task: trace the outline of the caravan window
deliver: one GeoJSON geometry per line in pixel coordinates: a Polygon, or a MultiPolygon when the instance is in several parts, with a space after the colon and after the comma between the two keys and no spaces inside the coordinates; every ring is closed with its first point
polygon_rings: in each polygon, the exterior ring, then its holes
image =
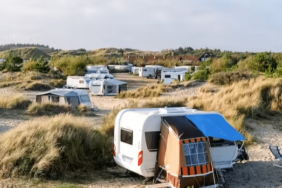
{"type": "Polygon", "coordinates": [[[133,141],[133,131],[125,129],[121,129],[121,142],[122,142],[132,145],[133,141]]]}
{"type": "Polygon", "coordinates": [[[165,75],[165,78],[171,78],[171,75],[165,75]]]}
{"type": "Polygon", "coordinates": [[[52,102],[55,103],[59,103],[59,96],[52,96],[52,102]]]}
{"type": "Polygon", "coordinates": [[[148,70],[147,69],[143,69],[144,72],[148,70]]]}
{"type": "Polygon", "coordinates": [[[84,84],[84,80],[79,80],[79,84],[84,84]]]}
{"type": "Polygon", "coordinates": [[[184,154],[185,152],[186,164],[188,166],[194,166],[203,165],[208,163],[207,151],[206,146],[206,142],[196,142],[194,143],[187,143],[183,144],[184,154]]]}
{"type": "Polygon", "coordinates": [[[160,133],[160,131],[154,131],[152,132],[145,132],[145,137],[148,150],[151,152],[157,151],[159,147],[160,133]]]}
{"type": "Polygon", "coordinates": [[[84,96],[80,96],[81,102],[90,102],[90,99],[88,95],[82,95],[84,96]]]}

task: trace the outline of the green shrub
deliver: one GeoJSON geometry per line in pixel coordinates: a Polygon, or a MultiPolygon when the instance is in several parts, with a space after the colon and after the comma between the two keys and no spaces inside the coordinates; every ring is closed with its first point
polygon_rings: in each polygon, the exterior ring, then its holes
{"type": "Polygon", "coordinates": [[[190,72],[186,72],[185,75],[185,81],[187,81],[191,80],[192,77],[190,72]]]}
{"type": "Polygon", "coordinates": [[[210,66],[210,72],[213,74],[219,72],[225,71],[234,65],[234,62],[231,55],[230,54],[226,54],[221,58],[220,58],[213,60],[212,64],[210,66]]]}
{"type": "Polygon", "coordinates": [[[207,80],[208,79],[210,74],[209,69],[204,69],[206,70],[200,70],[194,73],[192,77],[192,79],[197,80],[207,80]]]}
{"type": "Polygon", "coordinates": [[[216,73],[211,75],[209,81],[211,83],[222,85],[232,84],[233,82],[237,82],[243,80],[248,80],[254,77],[253,75],[248,72],[244,71],[246,72],[233,71],[235,72],[222,72],[216,73]]]}

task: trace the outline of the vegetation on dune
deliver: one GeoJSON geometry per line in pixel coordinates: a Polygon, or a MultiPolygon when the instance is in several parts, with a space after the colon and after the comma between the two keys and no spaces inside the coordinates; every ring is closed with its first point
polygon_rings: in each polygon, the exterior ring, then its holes
{"type": "Polygon", "coordinates": [[[27,113],[31,115],[52,115],[64,113],[68,113],[72,112],[73,109],[72,108],[70,105],[62,105],[54,103],[34,103],[30,105],[27,110],[27,113]]]}
{"type": "Polygon", "coordinates": [[[43,117],[22,123],[17,127],[12,129],[0,136],[0,174],[3,178],[22,176],[23,175],[31,177],[52,178],[56,178],[73,173],[81,173],[82,170],[95,170],[112,164],[112,144],[110,139],[99,131],[88,125],[88,123],[85,119],[66,114],[62,114],[52,117],[43,117]]]}
{"type": "Polygon", "coordinates": [[[16,48],[18,49],[13,49],[1,52],[0,53],[0,58],[6,58],[10,56],[16,56],[21,58],[27,60],[31,58],[36,58],[36,59],[41,57],[42,55],[45,58],[50,58],[50,56],[37,48],[16,48]]]}
{"type": "Polygon", "coordinates": [[[136,90],[130,91],[123,91],[116,97],[121,98],[144,98],[155,97],[159,97],[165,90],[165,86],[162,84],[153,84],[155,85],[150,85],[140,88],[136,90]]]}
{"type": "Polygon", "coordinates": [[[228,85],[234,83],[232,82],[236,82],[244,80],[248,80],[254,77],[255,76],[246,71],[234,71],[230,72],[219,72],[211,75],[208,82],[221,85],[228,85]]]}
{"type": "Polygon", "coordinates": [[[16,95],[1,95],[0,98],[0,108],[13,109],[26,109],[31,103],[31,101],[27,99],[27,98],[20,94],[16,95]]]}
{"type": "Polygon", "coordinates": [[[282,111],[282,84],[281,79],[271,79],[260,77],[248,80],[244,80],[239,82],[235,82],[232,84],[223,88],[218,92],[214,94],[212,93],[204,93],[197,97],[193,97],[189,99],[188,105],[192,108],[200,109],[206,111],[216,111],[222,113],[235,128],[244,134],[248,138],[248,142],[253,141],[244,124],[245,117],[264,117],[274,111],[282,111]]]}
{"type": "Polygon", "coordinates": [[[41,80],[36,80],[38,81],[30,81],[22,82],[19,86],[18,84],[17,88],[25,90],[43,91],[49,90],[54,88],[53,87],[47,83],[45,83],[45,82],[41,80]]]}
{"type": "Polygon", "coordinates": [[[50,70],[50,68],[48,64],[48,60],[43,58],[43,56],[40,57],[40,58],[36,60],[37,59],[31,59],[23,65],[23,66],[22,70],[25,71],[37,71],[43,73],[48,73],[50,70]]]}

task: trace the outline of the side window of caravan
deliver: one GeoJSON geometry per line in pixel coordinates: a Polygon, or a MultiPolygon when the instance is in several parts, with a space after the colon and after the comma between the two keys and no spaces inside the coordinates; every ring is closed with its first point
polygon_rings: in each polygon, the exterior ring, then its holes
{"type": "Polygon", "coordinates": [[[151,152],[157,151],[159,147],[160,133],[160,131],[154,131],[152,132],[145,132],[145,137],[148,150],[151,152]]]}
{"type": "Polygon", "coordinates": [[[143,69],[144,72],[148,71],[146,70],[148,69],[143,69]]]}
{"type": "Polygon", "coordinates": [[[171,75],[165,75],[165,78],[171,78],[171,75]]]}
{"type": "Polygon", "coordinates": [[[121,129],[121,142],[122,142],[132,145],[133,141],[133,131],[125,129],[121,129]]]}
{"type": "Polygon", "coordinates": [[[79,80],[80,85],[81,84],[84,84],[84,80],[79,80]]]}

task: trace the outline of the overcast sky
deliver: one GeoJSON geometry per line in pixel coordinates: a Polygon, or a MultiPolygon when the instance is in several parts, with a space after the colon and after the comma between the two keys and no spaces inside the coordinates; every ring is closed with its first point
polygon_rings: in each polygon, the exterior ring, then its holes
{"type": "Polygon", "coordinates": [[[89,50],[106,47],[129,48],[158,51],[164,49],[190,46],[194,48],[218,48],[222,50],[243,51],[277,51],[282,52],[282,21],[281,0],[204,0],[84,0],[0,0],[0,44],[15,43],[39,43],[62,49],[73,49],[84,48],[89,50]]]}

